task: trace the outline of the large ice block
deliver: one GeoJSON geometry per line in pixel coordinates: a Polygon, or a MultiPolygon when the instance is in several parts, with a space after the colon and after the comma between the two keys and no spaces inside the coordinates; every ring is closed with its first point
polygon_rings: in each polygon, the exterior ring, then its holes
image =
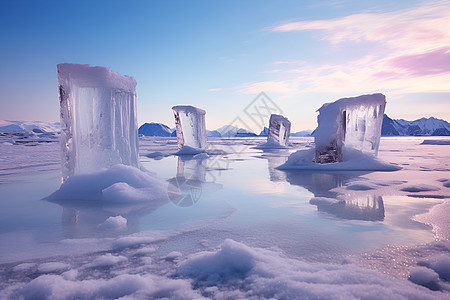
{"type": "Polygon", "coordinates": [[[275,114],[271,114],[271,116],[269,122],[268,136],[268,140],[272,139],[274,141],[278,143],[282,146],[286,146],[288,142],[290,134],[291,122],[286,118],[280,115],[275,114]]]}
{"type": "Polygon", "coordinates": [[[206,149],[207,145],[207,138],[205,120],[205,116],[206,112],[204,110],[191,106],[175,106],[171,108],[173,109],[176,127],[176,131],[177,137],[178,149],[180,149],[184,146],[187,146],[198,149],[206,149]]]}
{"type": "Polygon", "coordinates": [[[62,164],[62,176],[63,180],[75,174],[88,173],[117,164],[122,164],[138,167],[138,133],[136,111],[136,82],[131,76],[123,76],[105,67],[94,67],[89,65],[73,64],[64,63],[57,66],[58,74],[61,126],[62,164]]]}
{"type": "Polygon", "coordinates": [[[377,157],[381,133],[381,129],[386,102],[384,94],[379,94],[366,95],[350,98],[343,98],[331,103],[326,103],[319,109],[318,122],[318,126],[314,134],[316,147],[315,158],[315,163],[330,163],[343,161],[343,147],[359,150],[365,153],[370,153],[377,157]]]}

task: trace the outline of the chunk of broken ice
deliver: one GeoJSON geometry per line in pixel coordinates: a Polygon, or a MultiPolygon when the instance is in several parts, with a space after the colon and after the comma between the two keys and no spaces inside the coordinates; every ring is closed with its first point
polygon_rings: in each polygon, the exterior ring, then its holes
{"type": "Polygon", "coordinates": [[[381,133],[381,128],[386,102],[384,94],[379,94],[366,95],[350,98],[343,98],[331,103],[326,103],[319,109],[318,122],[318,126],[314,134],[316,147],[315,158],[315,162],[320,163],[343,162],[343,147],[357,150],[377,156],[381,133]]]}
{"type": "Polygon", "coordinates": [[[57,66],[58,74],[61,123],[62,167],[63,181],[73,174],[89,173],[118,164],[138,167],[138,135],[136,109],[136,81],[131,77],[121,75],[105,67],[94,67],[89,65],[73,64],[64,63],[57,66]]]}
{"type": "Polygon", "coordinates": [[[290,134],[291,123],[288,119],[283,116],[275,114],[272,114],[269,121],[268,137],[268,141],[271,139],[276,142],[282,146],[286,146],[288,142],[290,134]]]}
{"type": "Polygon", "coordinates": [[[191,106],[175,106],[171,108],[173,109],[176,126],[177,141],[178,145],[178,149],[180,149],[184,146],[188,146],[193,148],[202,149],[206,149],[207,145],[207,140],[205,120],[205,116],[206,112],[204,110],[191,106]]]}

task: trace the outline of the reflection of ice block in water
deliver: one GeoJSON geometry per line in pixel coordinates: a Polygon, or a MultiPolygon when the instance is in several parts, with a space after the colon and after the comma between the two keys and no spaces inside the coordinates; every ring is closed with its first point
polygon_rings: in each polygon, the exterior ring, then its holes
{"type": "Polygon", "coordinates": [[[343,147],[356,149],[366,153],[370,153],[376,156],[378,151],[381,133],[381,127],[386,103],[385,96],[381,94],[373,94],[350,98],[344,98],[331,103],[326,103],[319,109],[318,126],[314,134],[316,146],[315,162],[320,163],[326,163],[339,162],[343,161],[343,147]]]}
{"type": "Polygon", "coordinates": [[[118,164],[123,164],[138,167],[138,143],[136,109],[136,81],[131,77],[121,75],[105,67],[93,67],[89,65],[69,64],[58,64],[58,76],[61,120],[62,170],[63,181],[73,174],[87,173],[118,164]]]}
{"type": "Polygon", "coordinates": [[[376,221],[380,221],[384,220],[385,212],[383,200],[381,196],[372,195],[368,195],[363,197],[357,198],[351,198],[339,203],[321,205],[317,205],[319,211],[324,211],[331,214],[343,219],[353,220],[376,221]]]}
{"type": "Polygon", "coordinates": [[[290,134],[291,122],[286,118],[280,115],[274,114],[272,114],[270,118],[269,124],[268,135],[268,140],[271,139],[278,143],[282,146],[286,146],[288,142],[290,134]]]}
{"type": "Polygon", "coordinates": [[[205,118],[205,111],[201,109],[191,106],[174,106],[173,108],[176,126],[177,141],[178,143],[178,149],[180,149],[184,146],[187,146],[199,149],[206,149],[207,143],[206,133],[205,118]]]}

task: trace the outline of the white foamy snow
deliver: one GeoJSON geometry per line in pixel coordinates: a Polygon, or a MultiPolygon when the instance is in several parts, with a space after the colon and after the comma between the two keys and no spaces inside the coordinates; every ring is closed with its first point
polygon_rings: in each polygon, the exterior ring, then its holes
{"type": "Polygon", "coordinates": [[[253,147],[256,149],[286,149],[286,146],[280,145],[280,143],[275,140],[271,138],[268,138],[266,143],[264,143],[260,145],[253,147]]]}
{"type": "Polygon", "coordinates": [[[67,264],[60,262],[46,262],[48,263],[43,263],[38,266],[37,270],[41,273],[48,273],[57,272],[61,271],[66,270],[71,266],[67,264]]]}
{"type": "Polygon", "coordinates": [[[99,228],[103,230],[118,230],[125,229],[127,226],[127,219],[121,216],[116,216],[114,217],[110,217],[102,223],[98,225],[99,228]]]}
{"type": "Polygon", "coordinates": [[[242,298],[250,299],[321,299],[436,299],[440,294],[409,282],[393,278],[371,270],[362,269],[352,264],[332,264],[308,263],[288,258],[276,250],[252,248],[240,243],[228,239],[221,246],[219,250],[212,252],[201,252],[192,256],[179,267],[177,274],[183,278],[190,278],[194,280],[193,284],[208,293],[209,297],[216,299],[242,298]]]}
{"type": "Polygon", "coordinates": [[[167,196],[168,183],[147,172],[141,170],[130,166],[120,165],[116,165],[110,168],[89,174],[75,175],[67,179],[58,190],[48,197],[51,200],[59,201],[80,200],[100,200],[112,202],[121,202],[123,203],[159,200],[163,201],[168,199],[167,196]]]}
{"type": "Polygon", "coordinates": [[[128,260],[127,257],[118,255],[113,255],[110,253],[105,254],[105,255],[98,257],[84,267],[91,268],[99,268],[110,267],[120,263],[126,262],[128,260]]]}
{"type": "Polygon", "coordinates": [[[307,170],[330,171],[338,170],[343,171],[351,170],[354,171],[396,171],[402,168],[385,162],[384,162],[370,154],[367,154],[357,150],[351,149],[344,149],[344,161],[336,163],[328,163],[324,164],[314,163],[313,160],[315,153],[315,149],[308,149],[306,150],[300,150],[290,155],[287,161],[277,168],[283,170],[307,170]]]}

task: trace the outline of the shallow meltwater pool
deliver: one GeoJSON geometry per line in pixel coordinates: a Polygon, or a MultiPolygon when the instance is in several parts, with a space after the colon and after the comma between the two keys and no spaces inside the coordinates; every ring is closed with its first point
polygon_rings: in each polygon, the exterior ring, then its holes
{"type": "Polygon", "coordinates": [[[147,138],[140,139],[140,157],[142,166],[169,183],[165,197],[149,202],[107,204],[100,201],[73,200],[53,201],[47,197],[59,188],[61,181],[55,162],[59,149],[57,143],[28,147],[21,145],[0,145],[0,158],[9,164],[0,167],[0,298],[118,298],[123,296],[154,298],[163,297],[183,299],[201,298],[366,298],[377,295],[373,290],[379,288],[379,298],[404,297],[408,298],[435,299],[449,295],[450,285],[444,275],[434,281],[437,287],[429,289],[407,280],[411,269],[425,272],[430,271],[433,257],[442,256],[443,263],[450,261],[449,224],[443,217],[450,197],[450,152],[447,145],[438,143],[421,144],[424,138],[381,138],[379,158],[403,169],[392,172],[330,171],[284,171],[276,169],[295,151],[312,147],[313,138],[291,138],[292,148],[261,151],[253,147],[266,141],[261,138],[212,138],[209,142],[210,155],[174,156],[177,141],[173,138],[147,138]],[[17,157],[10,147],[20,147],[17,157]],[[429,210],[439,206],[440,214],[429,210]],[[16,165],[21,167],[9,172],[16,165]]]}

